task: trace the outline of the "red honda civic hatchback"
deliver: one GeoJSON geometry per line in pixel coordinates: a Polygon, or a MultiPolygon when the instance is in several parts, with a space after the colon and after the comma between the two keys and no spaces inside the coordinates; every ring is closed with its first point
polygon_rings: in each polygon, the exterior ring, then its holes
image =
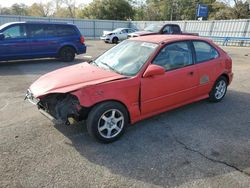
{"type": "Polygon", "coordinates": [[[37,105],[40,112],[56,123],[61,123],[72,124],[79,121],[86,120],[87,129],[90,135],[98,141],[107,143],[117,140],[124,132],[127,125],[131,124],[154,115],[197,101],[208,98],[211,102],[220,102],[226,93],[227,87],[231,82],[233,77],[232,68],[232,60],[223,50],[208,39],[195,36],[174,35],[170,36],[164,35],[153,35],[129,39],[119,44],[107,51],[92,62],[86,62],[60,69],[49,73],[42,76],[29,87],[25,98],[37,105]]]}

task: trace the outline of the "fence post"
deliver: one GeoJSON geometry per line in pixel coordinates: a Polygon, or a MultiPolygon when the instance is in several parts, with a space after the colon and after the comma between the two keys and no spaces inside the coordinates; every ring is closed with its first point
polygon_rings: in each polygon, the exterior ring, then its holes
{"type": "MultiPolygon", "coordinates": [[[[242,37],[246,37],[246,35],[249,25],[250,20],[248,20],[250,19],[246,20],[245,27],[244,26],[242,37]]],[[[241,41],[240,46],[243,46],[244,42],[245,41],[241,41]]]]}
{"type": "Polygon", "coordinates": [[[211,25],[210,26],[209,32],[209,36],[211,36],[214,28],[215,21],[212,21],[211,25]]]}
{"type": "Polygon", "coordinates": [[[128,24],[128,28],[132,28],[132,24],[131,20],[129,20],[127,26],[128,24]]]}
{"type": "Polygon", "coordinates": [[[187,22],[185,20],[184,24],[183,31],[186,32],[186,28],[187,22]]]}
{"type": "Polygon", "coordinates": [[[93,30],[94,36],[93,38],[95,39],[96,33],[96,27],[95,20],[93,20],[93,28],[94,32],[93,30]]]}

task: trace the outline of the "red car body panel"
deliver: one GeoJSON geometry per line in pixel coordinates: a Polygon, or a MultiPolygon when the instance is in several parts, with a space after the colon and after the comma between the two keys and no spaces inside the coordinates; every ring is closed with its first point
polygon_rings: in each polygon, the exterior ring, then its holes
{"type": "Polygon", "coordinates": [[[37,81],[33,83],[30,87],[35,97],[40,97],[47,94],[52,93],[64,93],[68,92],[91,85],[99,84],[105,82],[113,80],[121,79],[126,77],[110,71],[105,70],[95,66],[91,66],[90,64],[86,63],[83,63],[79,64],[63,68],[51,72],[40,77],[37,81]]]}
{"type": "Polygon", "coordinates": [[[34,94],[38,98],[50,93],[65,93],[69,92],[77,97],[80,103],[84,107],[90,107],[104,101],[117,101],[123,104],[128,110],[130,117],[130,121],[132,124],[140,120],[171,109],[209,97],[208,96],[212,87],[217,78],[222,75],[226,75],[230,84],[233,76],[232,69],[232,62],[230,58],[222,49],[217,46],[210,40],[195,36],[173,35],[150,35],[147,36],[128,39],[132,40],[156,43],[160,45],[158,49],[151,57],[136,76],[132,77],[128,77],[111,72],[86,63],[79,64],[58,70],[45,75],[38,79],[30,88],[34,94]],[[148,77],[142,77],[145,71],[162,47],[169,43],[182,40],[199,40],[204,41],[216,48],[219,53],[219,57],[209,61],[165,72],[163,75],[148,77]]]}
{"type": "Polygon", "coordinates": [[[82,106],[89,107],[94,105],[103,101],[117,101],[123,104],[128,109],[130,116],[132,122],[140,116],[139,101],[138,102],[140,91],[140,80],[136,77],[134,78],[130,78],[114,81],[108,82],[98,85],[88,86],[90,87],[83,88],[72,93],[73,95],[77,96],[82,106]]]}

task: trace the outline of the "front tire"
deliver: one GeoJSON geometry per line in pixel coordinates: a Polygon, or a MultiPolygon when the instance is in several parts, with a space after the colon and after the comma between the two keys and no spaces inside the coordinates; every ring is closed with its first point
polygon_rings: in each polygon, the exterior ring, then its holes
{"type": "Polygon", "coordinates": [[[217,102],[221,101],[224,97],[227,91],[228,82],[226,78],[227,77],[221,76],[216,80],[216,81],[210,93],[209,94],[209,101],[212,102],[217,102]]]}
{"type": "Polygon", "coordinates": [[[60,50],[59,55],[59,57],[62,61],[67,62],[72,62],[75,58],[75,49],[71,47],[64,47],[60,50]]]}
{"type": "Polygon", "coordinates": [[[112,39],[112,43],[117,44],[118,44],[118,40],[119,41],[117,37],[115,37],[112,39]]]}
{"type": "Polygon", "coordinates": [[[90,112],[86,124],[87,122],[87,129],[89,134],[95,139],[100,142],[105,143],[109,143],[113,142],[117,140],[121,137],[125,130],[127,126],[128,122],[128,114],[126,109],[122,104],[115,102],[105,102],[95,106],[90,112]]]}

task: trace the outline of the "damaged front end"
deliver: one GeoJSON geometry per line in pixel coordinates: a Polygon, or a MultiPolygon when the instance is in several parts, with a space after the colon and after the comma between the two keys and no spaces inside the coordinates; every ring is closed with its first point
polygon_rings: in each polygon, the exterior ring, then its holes
{"type": "Polygon", "coordinates": [[[33,96],[31,91],[29,89],[28,91],[25,98],[25,99],[29,100],[31,103],[36,104],[39,110],[42,114],[48,118],[55,124],[64,124],[69,125],[74,124],[84,119],[85,118],[88,111],[88,109],[81,106],[76,96],[73,95],[69,93],[63,94],[65,93],[55,93],[49,94],[38,99],[33,96]]]}

